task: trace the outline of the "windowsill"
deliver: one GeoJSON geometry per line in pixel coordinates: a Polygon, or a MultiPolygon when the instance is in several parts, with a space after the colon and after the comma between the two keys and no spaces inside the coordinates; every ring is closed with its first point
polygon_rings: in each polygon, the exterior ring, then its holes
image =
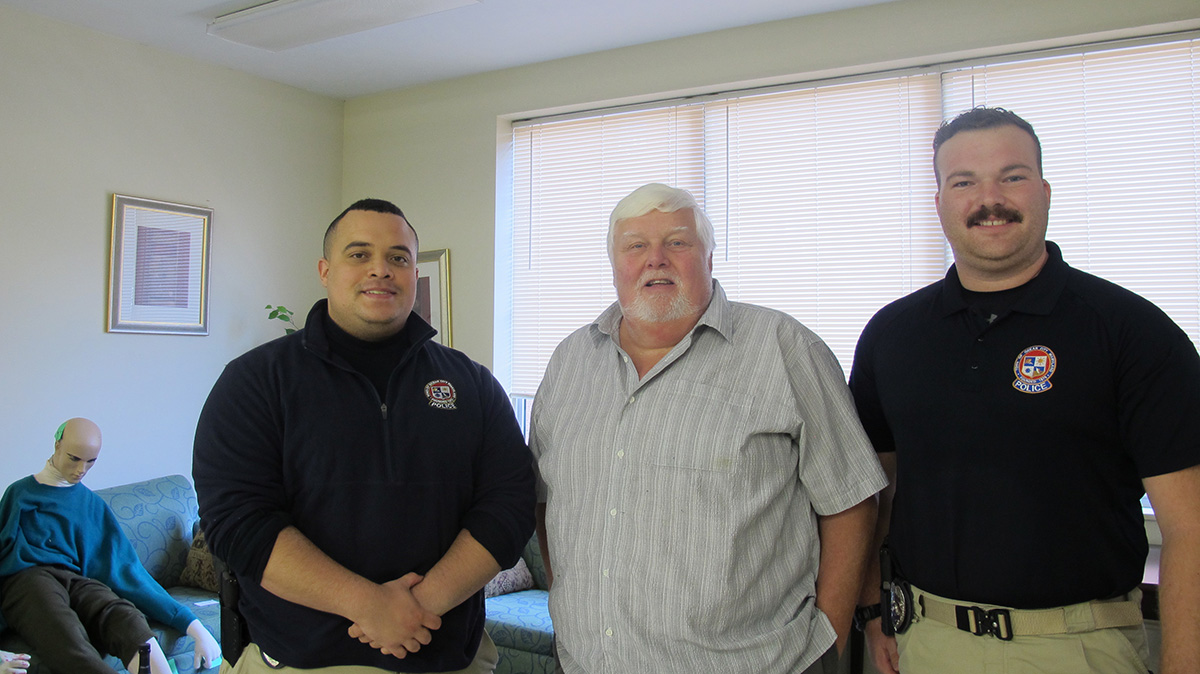
{"type": "Polygon", "coordinates": [[[1144,514],[1144,521],[1146,533],[1148,541],[1151,546],[1160,546],[1162,542],[1161,532],[1157,523],[1156,517],[1152,511],[1144,514]]]}

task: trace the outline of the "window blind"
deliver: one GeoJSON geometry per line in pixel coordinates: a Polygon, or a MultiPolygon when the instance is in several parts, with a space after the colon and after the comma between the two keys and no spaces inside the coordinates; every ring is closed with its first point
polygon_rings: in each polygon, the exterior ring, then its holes
{"type": "Polygon", "coordinates": [[[513,130],[512,349],[512,375],[510,394],[533,396],[555,345],[615,300],[605,242],[608,214],[619,199],[645,182],[660,181],[692,191],[713,221],[718,236],[713,270],[731,298],[788,311],[823,337],[848,372],[859,331],[874,312],[887,303],[944,275],[948,251],[934,211],[931,139],[941,121],[979,104],[1010,108],[1032,123],[1043,143],[1045,174],[1053,189],[1049,237],[1060,244],[1069,263],[1134,290],[1165,309],[1196,341],[1200,341],[1200,142],[1197,114],[1200,85],[1200,39],[1176,40],[1159,44],[1079,49],[1074,53],[1012,57],[978,65],[948,64],[928,71],[853,82],[803,86],[789,91],[753,94],[575,118],[518,124],[513,130]]]}
{"type": "Polygon", "coordinates": [[[941,115],[937,75],[918,75],[689,104],[518,127],[514,132],[513,341],[511,394],[533,395],[554,347],[573,330],[589,322],[616,299],[606,249],[607,217],[618,200],[643,183],[659,181],[692,191],[712,220],[718,237],[713,270],[731,299],[765,305],[791,313],[824,337],[848,371],[857,337],[866,321],[881,305],[944,274],[944,247],[933,206],[930,137],[941,115]]]}

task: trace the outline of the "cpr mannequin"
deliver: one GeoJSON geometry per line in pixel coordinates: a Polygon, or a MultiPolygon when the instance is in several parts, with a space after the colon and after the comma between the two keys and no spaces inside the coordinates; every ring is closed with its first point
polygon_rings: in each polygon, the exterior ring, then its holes
{"type": "MultiPolygon", "coordinates": [[[[171,598],[146,571],[107,505],[80,482],[94,464],[101,450],[100,428],[90,420],[75,417],[61,425],[55,435],[54,453],[41,472],[12,483],[0,503],[0,619],[17,631],[55,672],[113,674],[99,652],[110,652],[127,664],[128,671],[136,673],[139,663],[138,646],[149,644],[151,674],[172,674],[167,659],[147,623],[146,615],[183,631],[195,640],[195,668],[218,666],[221,647],[190,610],[171,598]],[[88,638],[89,632],[98,641],[94,646],[88,638]]],[[[8,663],[0,666],[0,674],[8,673],[8,663]]]]}

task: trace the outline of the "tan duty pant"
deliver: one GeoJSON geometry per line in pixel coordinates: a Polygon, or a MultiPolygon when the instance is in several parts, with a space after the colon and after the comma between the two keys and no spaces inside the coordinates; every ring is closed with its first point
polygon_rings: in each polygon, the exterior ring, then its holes
{"type": "MultiPolygon", "coordinates": [[[[280,672],[333,674],[381,674],[387,670],[364,666],[339,666],[309,669],[301,669],[288,667],[272,668],[263,660],[259,646],[251,642],[245,648],[235,667],[231,667],[223,660],[219,674],[273,674],[280,672]]],[[[493,641],[485,630],[475,658],[466,668],[444,674],[492,674],[498,662],[498,651],[493,641]]]]}
{"type": "MultiPolygon", "coordinates": [[[[991,636],[977,636],[937,621],[921,618],[918,597],[923,594],[945,601],[952,601],[919,590],[913,587],[913,600],[917,614],[906,632],[897,636],[901,674],[960,674],[964,672],[975,674],[1144,674],[1148,672],[1149,650],[1143,625],[1093,630],[1091,614],[1084,604],[1065,608],[1068,628],[1076,631],[1058,635],[1016,636],[1010,641],[1003,641],[991,636]]],[[[1140,600],[1141,592],[1135,589],[1129,599],[1140,600]]],[[[983,609],[1003,608],[994,605],[976,604],[983,609]]]]}

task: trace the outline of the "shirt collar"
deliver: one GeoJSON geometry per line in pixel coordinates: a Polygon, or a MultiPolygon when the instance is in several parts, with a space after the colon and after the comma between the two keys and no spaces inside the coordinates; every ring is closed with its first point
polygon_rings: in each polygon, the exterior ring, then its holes
{"type": "MultiPolygon", "coordinates": [[[[1070,268],[1063,259],[1060,247],[1052,241],[1045,241],[1048,257],[1043,267],[1035,277],[1020,287],[1025,288],[1010,310],[1035,315],[1049,315],[1065,286],[1070,268]]],[[[968,309],[965,292],[957,273],[956,265],[952,265],[946,274],[938,306],[939,314],[945,316],[968,309]]]]}

